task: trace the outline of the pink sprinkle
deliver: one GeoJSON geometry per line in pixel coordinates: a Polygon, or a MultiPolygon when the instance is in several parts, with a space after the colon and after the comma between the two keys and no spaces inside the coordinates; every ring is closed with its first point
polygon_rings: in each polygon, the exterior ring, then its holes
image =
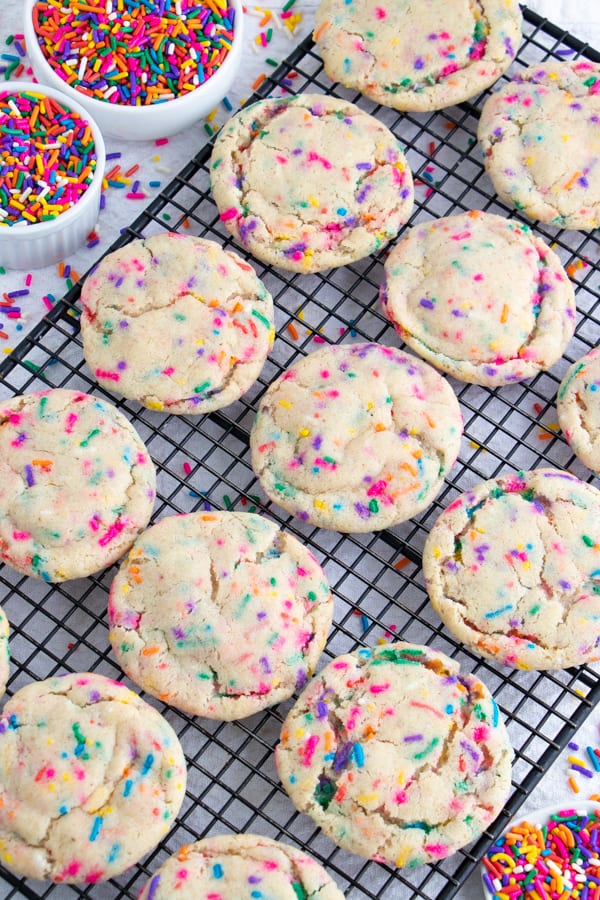
{"type": "Polygon", "coordinates": [[[29,287],[31,285],[33,276],[32,275],[31,273],[28,273],[25,279],[25,283],[26,287],[29,287]]]}
{"type": "Polygon", "coordinates": [[[221,221],[229,221],[234,218],[238,217],[238,212],[236,208],[230,208],[223,211],[220,215],[221,221]]]}
{"type": "Polygon", "coordinates": [[[190,475],[192,471],[192,467],[190,463],[186,461],[183,464],[183,470],[186,475],[190,475]]]}
{"type": "Polygon", "coordinates": [[[131,191],[126,194],[126,198],[128,199],[135,200],[139,200],[146,199],[146,194],[142,192],[135,192],[131,191]]]}
{"type": "Polygon", "coordinates": [[[169,143],[169,139],[167,138],[161,138],[155,140],[155,145],[158,146],[162,146],[169,143]]]}
{"type": "Polygon", "coordinates": [[[45,306],[48,310],[51,310],[53,306],[51,301],[50,300],[47,296],[42,297],[42,301],[45,306]]]}
{"type": "Polygon", "coordinates": [[[18,541],[27,540],[31,538],[31,534],[27,532],[21,531],[13,531],[12,536],[14,540],[18,541]]]}
{"type": "Polygon", "coordinates": [[[96,369],[95,374],[97,378],[102,378],[115,381],[116,382],[120,380],[120,377],[119,373],[106,370],[96,369]]]}
{"type": "Polygon", "coordinates": [[[313,757],[317,746],[319,742],[319,735],[312,735],[307,741],[304,750],[304,754],[303,765],[310,766],[313,757]]]}
{"type": "Polygon", "coordinates": [[[325,339],[320,336],[315,334],[313,337],[314,342],[319,343],[326,343],[325,339]]]}
{"type": "Polygon", "coordinates": [[[114,540],[118,535],[126,526],[126,522],[120,519],[118,519],[99,540],[98,542],[100,546],[105,546],[114,540]]]}
{"type": "Polygon", "coordinates": [[[376,694],[381,693],[387,691],[390,687],[389,683],[378,685],[371,685],[370,689],[369,689],[371,693],[376,694]]]}
{"type": "Polygon", "coordinates": [[[375,10],[375,14],[377,19],[381,20],[386,18],[387,14],[386,10],[384,8],[380,7],[376,7],[375,10]]]}
{"type": "Polygon", "coordinates": [[[65,433],[72,433],[74,425],[77,421],[78,415],[72,412],[68,415],[65,427],[65,433]]]}

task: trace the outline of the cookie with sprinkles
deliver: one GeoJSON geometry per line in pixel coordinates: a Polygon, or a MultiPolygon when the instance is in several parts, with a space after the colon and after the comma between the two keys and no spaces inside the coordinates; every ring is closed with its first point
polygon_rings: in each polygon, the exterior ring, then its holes
{"type": "Polygon", "coordinates": [[[428,536],[423,553],[423,571],[430,600],[445,625],[461,641],[488,658],[514,668],[539,670],[559,669],[600,660],[600,491],[567,472],[553,469],[540,469],[527,472],[512,473],[483,482],[458,497],[439,517],[428,536]]]}
{"type": "Polygon", "coordinates": [[[600,117],[600,64],[585,60],[569,62],[552,61],[533,65],[518,72],[513,79],[487,100],[482,110],[478,130],[486,170],[500,198],[534,219],[562,228],[589,231],[600,225],[600,146],[598,137],[600,117]]]}
{"type": "Polygon", "coordinates": [[[244,108],[224,125],[216,138],[211,160],[211,187],[222,221],[238,242],[257,258],[287,270],[308,273],[339,266],[363,258],[384,246],[407,220],[413,210],[413,179],[398,141],[381,122],[347,101],[315,94],[302,94],[292,97],[263,100],[244,108]]]}
{"type": "Polygon", "coordinates": [[[573,364],[566,372],[558,391],[556,404],[559,424],[570,446],[579,459],[597,475],[600,475],[600,347],[597,347],[573,364]]]}
{"type": "Polygon", "coordinates": [[[399,350],[372,342],[346,345],[328,345],[299,360],[271,384],[260,402],[250,437],[252,466],[268,496],[294,516],[315,525],[343,532],[363,532],[385,529],[408,519],[431,504],[458,455],[462,432],[462,418],[456,396],[447,381],[431,366],[399,350]]]}
{"type": "Polygon", "coordinates": [[[56,677],[22,686],[5,704],[0,723],[0,856],[3,865],[20,876],[63,883],[96,883],[117,876],[156,846],[172,827],[184,797],[186,782],[185,758],[176,734],[161,714],[125,686],[95,672],[56,677]]]}
{"type": "Polygon", "coordinates": [[[123,414],[104,400],[75,390],[56,389],[21,395],[0,402],[0,558],[21,573],[53,583],[86,576],[109,565],[125,553],[148,523],[154,506],[156,479],[154,465],[142,440],[123,414]]]}
{"type": "Polygon", "coordinates": [[[343,848],[364,857],[402,868],[441,860],[478,837],[500,812],[510,789],[512,749],[497,707],[486,686],[473,675],[461,673],[458,662],[429,647],[400,642],[371,649],[364,648],[334,659],[310,683],[286,717],[274,755],[283,786],[298,810],[311,816],[329,838],[343,848]]]}
{"type": "Polygon", "coordinates": [[[526,379],[552,366],[562,355],[575,330],[576,314],[574,289],[557,255],[524,224],[482,211],[471,211],[416,225],[393,247],[385,262],[385,277],[379,294],[384,310],[401,337],[414,351],[438,368],[459,379],[492,387],[526,379]]]}
{"type": "Polygon", "coordinates": [[[314,670],[324,647],[333,616],[333,599],[323,571],[309,550],[295,536],[281,532],[274,523],[251,513],[213,512],[166,517],[139,536],[111,585],[109,604],[110,640],[118,662],[129,677],[149,693],[189,713],[224,720],[240,719],[290,697],[314,670]]]}
{"type": "Polygon", "coordinates": [[[207,239],[166,232],[132,242],[106,256],[83,283],[81,329],[85,359],[100,385],[152,409],[179,414],[202,414],[232,403],[248,390],[257,379],[274,341],[273,299],[250,265],[236,254],[207,239]]]}
{"type": "Polygon", "coordinates": [[[145,886],[139,896],[139,900],[170,900],[175,896],[180,900],[198,900],[203,897],[225,900],[254,900],[258,898],[274,898],[281,900],[341,900],[345,897],[322,866],[305,853],[291,846],[257,834],[238,834],[213,836],[182,847],[177,853],[167,859],[145,886]]]}
{"type": "Polygon", "coordinates": [[[515,56],[521,40],[522,17],[517,0],[483,0],[477,3],[440,0],[422,0],[418,3],[400,0],[388,3],[377,0],[321,0],[315,16],[314,38],[321,53],[327,75],[334,81],[359,91],[378,103],[401,110],[420,111],[439,109],[467,100],[493,84],[507,69],[515,56]]]}

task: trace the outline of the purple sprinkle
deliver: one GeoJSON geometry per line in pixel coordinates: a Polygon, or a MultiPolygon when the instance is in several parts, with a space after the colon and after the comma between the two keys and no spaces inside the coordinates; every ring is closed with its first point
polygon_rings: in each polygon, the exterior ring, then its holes
{"type": "Polygon", "coordinates": [[[364,162],[360,163],[357,163],[355,167],[359,170],[369,171],[371,168],[371,163],[369,162],[364,162]]]}
{"type": "Polygon", "coordinates": [[[422,298],[420,301],[420,305],[425,308],[430,309],[434,309],[435,307],[435,303],[430,300],[426,298],[422,298]]]}
{"type": "Polygon", "coordinates": [[[151,880],[147,896],[147,900],[154,900],[157,891],[160,883],[161,877],[158,873],[151,880]]]}
{"type": "Polygon", "coordinates": [[[371,517],[371,513],[369,509],[363,504],[358,502],[353,505],[360,518],[364,519],[368,519],[371,517]]]}
{"type": "Polygon", "coordinates": [[[415,742],[422,741],[423,739],[423,735],[421,734],[412,734],[414,735],[409,735],[404,737],[404,742],[415,742]]]}
{"type": "Polygon", "coordinates": [[[353,742],[348,742],[344,744],[336,751],[333,762],[333,767],[336,772],[341,771],[348,763],[353,747],[353,742]]]}
{"type": "Polygon", "coordinates": [[[30,487],[34,486],[35,482],[34,474],[33,469],[31,465],[27,464],[25,467],[25,474],[26,478],[27,486],[30,487]]]}
{"type": "Polygon", "coordinates": [[[356,199],[358,203],[362,203],[366,199],[367,195],[372,189],[372,185],[366,184],[368,185],[364,185],[357,195],[356,199]]]}
{"type": "MultiPolygon", "coordinates": [[[[559,582],[560,587],[565,590],[570,590],[572,586],[571,583],[563,579],[562,578],[559,582]]],[[[576,746],[574,749],[578,749],[576,746]]]]}
{"type": "Polygon", "coordinates": [[[259,661],[262,667],[265,674],[271,674],[271,669],[269,663],[269,662],[266,656],[261,656],[263,657],[260,657],[259,661]]]}
{"type": "Polygon", "coordinates": [[[480,757],[479,751],[478,751],[467,741],[460,741],[460,746],[474,761],[478,761],[480,757]]]}
{"type": "Polygon", "coordinates": [[[326,703],[320,700],[317,704],[317,718],[321,719],[327,717],[328,713],[328,708],[326,703]]]}
{"type": "Polygon", "coordinates": [[[423,59],[420,55],[415,61],[414,64],[414,68],[417,70],[421,70],[424,66],[425,64],[423,59]]]}

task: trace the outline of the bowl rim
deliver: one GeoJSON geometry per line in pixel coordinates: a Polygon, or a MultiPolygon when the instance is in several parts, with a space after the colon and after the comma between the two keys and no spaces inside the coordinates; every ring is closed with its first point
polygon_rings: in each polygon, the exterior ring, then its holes
{"type": "Polygon", "coordinates": [[[231,47],[217,71],[193,90],[171,99],[142,106],[137,106],[114,103],[89,96],[63,81],[49,63],[38,42],[32,20],[32,11],[38,0],[24,0],[24,30],[28,55],[32,61],[48,72],[54,87],[54,79],[62,83],[67,95],[83,99],[78,101],[88,105],[93,114],[95,110],[100,118],[108,111],[120,119],[126,116],[130,123],[132,117],[141,121],[157,115],[167,107],[170,111],[183,109],[188,106],[192,106],[203,98],[206,88],[216,92],[215,85],[226,79],[232,66],[234,66],[241,52],[244,28],[243,0],[227,0],[235,10],[234,32],[231,47]]]}
{"type": "Polygon", "coordinates": [[[78,216],[90,204],[96,202],[96,193],[99,198],[105,172],[106,158],[105,144],[100,128],[90,114],[82,105],[54,87],[36,82],[16,80],[0,81],[0,95],[7,93],[37,93],[53,97],[78,114],[91,128],[94,141],[97,164],[93,177],[82,196],[73,206],[57,215],[54,219],[47,221],[6,226],[0,226],[0,240],[5,236],[15,239],[37,239],[56,228],[59,222],[61,229],[67,227],[70,221],[78,216]]]}
{"type": "Polygon", "coordinates": [[[561,803],[550,804],[523,812],[517,812],[504,827],[499,835],[492,841],[480,860],[479,871],[483,894],[486,900],[491,900],[495,895],[490,892],[483,878],[484,873],[490,875],[483,862],[483,856],[489,856],[493,846],[497,840],[521,822],[527,821],[534,824],[546,824],[552,815],[562,812],[572,812],[586,814],[597,810],[600,814],[600,801],[579,799],[575,797],[571,800],[570,798],[561,803]]]}

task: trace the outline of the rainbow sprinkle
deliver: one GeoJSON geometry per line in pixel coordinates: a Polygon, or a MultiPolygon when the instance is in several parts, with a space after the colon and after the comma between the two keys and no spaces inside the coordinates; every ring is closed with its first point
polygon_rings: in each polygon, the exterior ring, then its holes
{"type": "Polygon", "coordinates": [[[0,224],[5,226],[29,224],[51,220],[74,205],[88,188],[93,179],[97,162],[93,136],[88,122],[56,100],[41,93],[0,91],[0,224]]]}
{"type": "Polygon", "coordinates": [[[173,99],[195,90],[218,70],[230,50],[234,34],[235,9],[225,0],[90,0],[73,0],[68,4],[59,4],[52,0],[40,0],[33,8],[33,23],[42,52],[57,75],[72,87],[93,98],[115,104],[143,106],[173,99]]]}
{"type": "Polygon", "coordinates": [[[578,897],[582,900],[600,900],[600,808],[589,814],[575,809],[566,809],[551,815],[547,825],[534,825],[527,821],[520,822],[496,840],[482,861],[487,871],[483,875],[483,881],[495,900],[554,900],[565,897],[578,897]]]}

